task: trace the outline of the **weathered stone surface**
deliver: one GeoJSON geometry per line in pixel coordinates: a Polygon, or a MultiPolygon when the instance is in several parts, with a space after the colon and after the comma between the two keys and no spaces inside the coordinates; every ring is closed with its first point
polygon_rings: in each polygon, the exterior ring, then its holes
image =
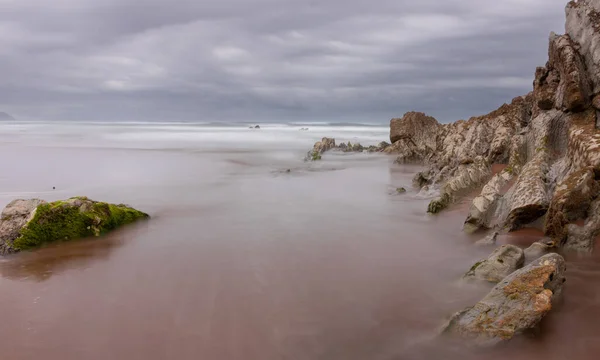
{"type": "Polygon", "coordinates": [[[566,225],[568,224],[587,217],[588,209],[592,201],[600,195],[600,171],[591,167],[587,167],[572,173],[562,182],[556,187],[552,201],[549,208],[545,223],[544,230],[545,234],[561,243],[565,240],[566,234],[566,225]]]}
{"type": "Polygon", "coordinates": [[[566,23],[565,28],[566,32],[577,46],[580,54],[587,69],[588,77],[592,84],[592,89],[594,94],[600,93],[600,0],[579,0],[569,2],[566,9],[566,23]]]}
{"type": "Polygon", "coordinates": [[[32,249],[52,242],[73,240],[85,237],[101,235],[118,227],[149,217],[148,215],[125,205],[116,205],[94,201],[84,197],[76,197],[67,200],[48,203],[36,199],[32,200],[16,200],[9,204],[2,214],[0,225],[2,241],[1,247],[3,254],[32,249]]]}
{"type": "Polygon", "coordinates": [[[590,81],[585,70],[585,66],[569,35],[563,35],[559,36],[553,33],[550,35],[549,58],[548,66],[552,69],[556,69],[559,73],[560,81],[556,91],[555,102],[563,111],[584,111],[589,105],[589,97],[591,93],[590,85],[590,81]]]}
{"type": "Polygon", "coordinates": [[[546,186],[545,177],[549,169],[545,152],[541,151],[536,154],[534,158],[526,164],[519,176],[510,200],[510,208],[508,217],[505,223],[505,227],[510,230],[515,230],[538,219],[546,213],[549,203],[546,186]]]}
{"type": "Polygon", "coordinates": [[[392,144],[402,139],[411,139],[419,147],[429,148],[431,150],[435,150],[437,146],[436,139],[437,133],[440,125],[436,119],[419,112],[410,112],[405,114],[402,118],[398,118],[390,120],[390,139],[392,144]]]}
{"type": "Polygon", "coordinates": [[[487,259],[477,262],[464,276],[465,279],[476,279],[490,282],[497,283],[516,270],[523,266],[525,258],[523,250],[516,246],[512,245],[502,245],[493,252],[487,259]]]}
{"type": "Polygon", "coordinates": [[[20,231],[33,217],[38,206],[45,203],[45,201],[38,199],[23,200],[19,199],[9,203],[2,212],[0,216],[0,254],[4,255],[10,253],[15,252],[13,249],[13,241],[20,236],[20,231]]]}
{"type": "Polygon", "coordinates": [[[572,224],[567,225],[567,234],[565,239],[562,244],[565,249],[581,252],[592,252],[595,240],[600,236],[600,199],[596,199],[591,204],[588,210],[589,215],[583,226],[572,224]]]}
{"type": "Polygon", "coordinates": [[[490,293],[474,306],[466,309],[454,315],[444,329],[445,333],[457,335],[474,341],[478,344],[487,345],[505,341],[536,327],[542,319],[552,308],[553,303],[560,295],[565,278],[564,274],[566,269],[564,258],[557,254],[548,254],[538,259],[529,265],[510,274],[492,289],[490,293]]]}

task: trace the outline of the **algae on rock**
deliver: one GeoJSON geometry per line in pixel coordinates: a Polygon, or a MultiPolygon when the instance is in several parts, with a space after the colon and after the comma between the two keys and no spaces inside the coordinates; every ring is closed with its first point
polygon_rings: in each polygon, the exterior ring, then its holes
{"type": "MultiPolygon", "coordinates": [[[[124,225],[143,219],[150,218],[147,214],[122,204],[118,205],[94,201],[84,197],[76,197],[66,200],[47,203],[43,202],[33,209],[29,215],[29,220],[21,226],[15,239],[6,239],[2,245],[5,253],[16,252],[36,248],[45,244],[57,241],[68,241],[86,237],[99,236],[124,225]]],[[[10,219],[3,219],[2,221],[10,221],[10,219]]]]}

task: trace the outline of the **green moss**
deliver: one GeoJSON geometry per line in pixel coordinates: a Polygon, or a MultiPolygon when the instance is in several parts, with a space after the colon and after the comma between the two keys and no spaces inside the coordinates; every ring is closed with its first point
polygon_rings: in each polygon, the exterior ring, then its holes
{"type": "Polygon", "coordinates": [[[437,199],[432,200],[429,205],[428,208],[427,212],[429,213],[436,214],[440,212],[449,206],[451,202],[451,196],[447,193],[443,193],[442,196],[437,199]]]}
{"type": "Polygon", "coordinates": [[[148,218],[148,215],[125,205],[116,205],[100,202],[95,202],[83,197],[78,197],[63,201],[58,201],[41,205],[37,208],[33,219],[21,230],[20,235],[13,243],[14,250],[26,250],[38,247],[45,244],[57,241],[66,241],[93,236],[99,236],[120,226],[132,223],[140,219],[148,218]]]}
{"type": "Polygon", "coordinates": [[[313,151],[311,159],[313,160],[311,161],[315,161],[323,159],[322,158],[320,153],[316,151],[313,151]]]}
{"type": "Polygon", "coordinates": [[[484,261],[480,261],[476,263],[470,268],[469,272],[474,272],[483,262],[484,261]]]}

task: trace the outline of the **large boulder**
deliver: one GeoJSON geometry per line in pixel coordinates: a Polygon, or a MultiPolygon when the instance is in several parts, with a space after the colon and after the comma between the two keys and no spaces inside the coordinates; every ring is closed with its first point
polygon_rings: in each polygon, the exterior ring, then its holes
{"type": "Polygon", "coordinates": [[[497,283],[516,270],[523,266],[525,258],[523,250],[516,246],[512,245],[503,245],[496,249],[487,259],[477,262],[464,276],[465,279],[476,279],[490,282],[497,283]]]}
{"type": "Polygon", "coordinates": [[[12,202],[4,209],[0,223],[0,248],[3,254],[11,253],[35,248],[51,242],[73,240],[86,237],[99,236],[119,227],[149,217],[147,214],[122,204],[118,205],[94,201],[84,197],[76,197],[61,201],[57,201],[49,203],[37,199],[29,200],[16,200],[12,202]]]}
{"type": "Polygon", "coordinates": [[[455,314],[444,328],[444,332],[457,335],[474,341],[481,345],[487,345],[505,341],[536,327],[545,315],[552,309],[553,303],[560,295],[565,278],[564,274],[566,269],[564,258],[557,254],[548,254],[538,259],[529,265],[512,273],[495,286],[488,295],[475,305],[455,314]]]}
{"type": "Polygon", "coordinates": [[[440,127],[440,125],[436,119],[419,112],[408,112],[401,118],[395,118],[390,121],[390,139],[392,144],[402,139],[409,138],[420,147],[422,146],[434,150],[437,148],[436,141],[437,133],[440,127]]]}

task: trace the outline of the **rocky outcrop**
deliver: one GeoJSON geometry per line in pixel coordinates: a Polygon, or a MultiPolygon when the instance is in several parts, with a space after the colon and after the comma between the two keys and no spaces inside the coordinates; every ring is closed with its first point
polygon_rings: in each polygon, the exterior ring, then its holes
{"type": "Polygon", "coordinates": [[[493,344],[508,340],[527,331],[535,328],[546,314],[552,309],[553,304],[559,297],[565,280],[564,273],[566,269],[564,258],[557,254],[548,254],[538,259],[529,265],[512,273],[495,286],[488,295],[475,305],[455,314],[444,328],[444,332],[472,340],[479,344],[493,344]]]}
{"type": "Polygon", "coordinates": [[[465,279],[476,279],[490,282],[497,283],[516,270],[523,266],[525,259],[523,250],[516,246],[512,245],[503,245],[496,249],[487,259],[477,262],[464,276],[465,279]]]}
{"type": "Polygon", "coordinates": [[[364,147],[359,143],[341,143],[337,146],[335,139],[331,138],[324,137],[321,141],[315,143],[312,150],[308,152],[307,156],[305,157],[305,161],[312,161],[321,160],[323,153],[332,150],[336,150],[344,152],[362,152],[366,151],[370,153],[379,152],[384,152],[391,145],[384,141],[379,143],[378,145],[372,145],[368,147],[364,147]]]}
{"type": "Polygon", "coordinates": [[[2,213],[0,221],[0,253],[7,254],[32,249],[56,241],[65,241],[94,236],[99,236],[121,226],[149,217],[148,215],[125,205],[117,205],[94,201],[84,197],[76,197],[61,201],[57,201],[49,203],[39,199],[25,200],[16,200],[7,205],[2,213]]]}
{"type": "Polygon", "coordinates": [[[434,150],[436,149],[437,145],[435,136],[437,135],[440,125],[436,119],[419,112],[410,112],[405,114],[402,118],[396,119],[392,119],[390,122],[390,139],[392,143],[394,143],[402,139],[411,139],[416,146],[420,146],[434,150]]]}
{"type": "Polygon", "coordinates": [[[427,212],[438,213],[462,197],[480,187],[481,191],[473,200],[464,223],[464,230],[471,232],[484,229],[513,231],[526,226],[543,226],[545,234],[558,246],[567,246],[574,249],[589,249],[591,235],[600,232],[591,207],[600,192],[600,66],[600,0],[571,1],[567,6],[566,35],[550,34],[547,63],[535,70],[532,91],[486,115],[441,125],[434,119],[421,113],[408,113],[403,118],[392,120],[390,130],[392,144],[385,152],[397,154],[397,163],[417,162],[426,165],[427,169],[415,176],[414,186],[440,192],[439,196],[430,202],[427,212]],[[505,168],[498,172],[490,171],[502,164],[505,168]]]}

